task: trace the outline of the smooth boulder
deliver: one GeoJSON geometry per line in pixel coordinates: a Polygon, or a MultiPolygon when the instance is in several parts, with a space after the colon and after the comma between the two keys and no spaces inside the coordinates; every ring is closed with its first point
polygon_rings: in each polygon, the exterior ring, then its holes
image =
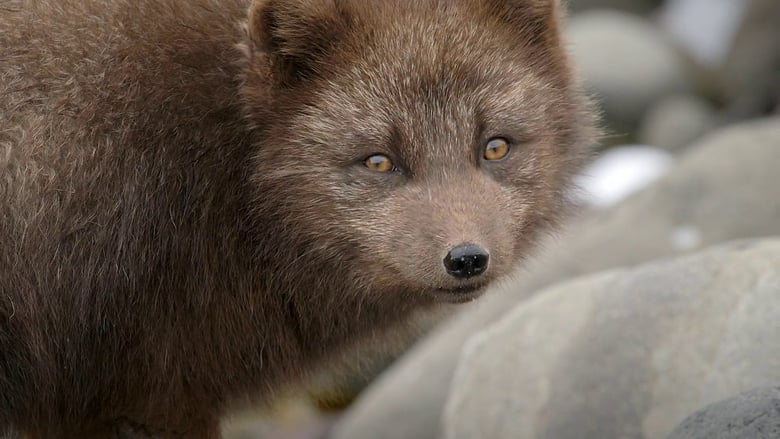
{"type": "Polygon", "coordinates": [[[592,9],[613,9],[640,14],[646,14],[651,12],[657,8],[662,1],[660,0],[571,0],[567,3],[569,11],[576,13],[592,9]]]}
{"type": "Polygon", "coordinates": [[[692,255],[653,262],[636,268],[604,272],[553,286],[526,303],[520,305],[494,325],[472,336],[464,347],[443,418],[444,439],[663,439],[690,413],[704,405],[750,389],[780,384],[780,238],[723,245],[692,255]]]}
{"type": "Polygon", "coordinates": [[[691,88],[689,71],[682,53],[658,26],[639,16],[614,10],[594,10],[573,16],[567,24],[566,33],[575,62],[584,77],[585,83],[600,101],[607,121],[613,129],[611,134],[618,134],[624,129],[633,130],[649,107],[668,96],[686,91],[691,88]]]}
{"type": "Polygon", "coordinates": [[[761,388],[752,390],[710,405],[698,411],[687,418],[669,435],[668,439],[775,439],[780,438],[780,387],[773,388],[761,388]]]}
{"type": "Polygon", "coordinates": [[[679,152],[683,147],[689,145],[708,131],[714,127],[716,111],[713,105],[705,100],[694,95],[675,95],[662,100],[648,110],[641,122],[638,137],[641,143],[665,148],[671,151],[679,152]]]}

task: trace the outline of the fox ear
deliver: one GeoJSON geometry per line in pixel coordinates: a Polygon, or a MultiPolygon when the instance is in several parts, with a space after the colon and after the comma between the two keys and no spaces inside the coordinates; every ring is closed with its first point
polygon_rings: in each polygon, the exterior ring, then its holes
{"type": "Polygon", "coordinates": [[[562,7],[559,0],[483,0],[488,4],[492,13],[514,26],[525,41],[550,45],[558,45],[559,37],[559,23],[562,7]]]}
{"type": "Polygon", "coordinates": [[[339,0],[254,0],[249,9],[247,25],[250,47],[253,52],[265,54],[270,62],[272,70],[280,83],[287,84],[316,74],[317,64],[337,42],[348,26],[348,19],[345,9],[339,4],[339,0]]]}

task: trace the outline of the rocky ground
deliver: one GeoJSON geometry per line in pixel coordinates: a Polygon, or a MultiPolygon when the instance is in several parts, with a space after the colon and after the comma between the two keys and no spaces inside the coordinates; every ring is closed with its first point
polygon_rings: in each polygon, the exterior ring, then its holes
{"type": "Polygon", "coordinates": [[[780,119],[780,4],[775,0],[620,0],[570,0],[571,15],[566,35],[590,90],[600,99],[608,133],[601,156],[578,180],[591,194],[577,194],[584,210],[560,235],[545,242],[539,255],[512,279],[442,323],[439,318],[424,320],[405,345],[361,354],[361,367],[337,377],[326,374],[313,396],[292,398],[271,415],[240,417],[224,427],[228,439],[271,438],[391,439],[402,438],[641,439],[780,438],[780,119]]]}
{"type": "Polygon", "coordinates": [[[698,411],[684,420],[667,439],[700,439],[704,438],[721,439],[775,439],[780,437],[780,387],[755,389],[710,405],[698,411]]]}

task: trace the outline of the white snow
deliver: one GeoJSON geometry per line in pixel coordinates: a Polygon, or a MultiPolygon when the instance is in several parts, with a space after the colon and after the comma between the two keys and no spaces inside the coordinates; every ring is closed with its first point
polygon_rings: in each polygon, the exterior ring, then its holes
{"type": "Polygon", "coordinates": [[[665,174],[674,161],[673,156],[665,150],[656,147],[640,145],[626,145],[608,150],[590,164],[574,179],[579,189],[574,195],[576,201],[592,207],[602,208],[614,205],[625,198],[643,188],[665,174]]]}

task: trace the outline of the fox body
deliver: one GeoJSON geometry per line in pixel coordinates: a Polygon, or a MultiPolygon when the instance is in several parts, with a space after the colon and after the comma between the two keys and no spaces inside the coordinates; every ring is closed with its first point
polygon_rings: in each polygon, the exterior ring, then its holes
{"type": "Polygon", "coordinates": [[[489,283],[513,271],[541,233],[551,229],[566,209],[563,193],[593,134],[593,116],[566,56],[560,34],[561,7],[551,0],[7,0],[0,3],[0,431],[34,438],[105,437],[131,431],[159,437],[219,437],[219,419],[230,406],[248,397],[266,398],[356,342],[402,323],[411,312],[475,298],[489,283]]]}

